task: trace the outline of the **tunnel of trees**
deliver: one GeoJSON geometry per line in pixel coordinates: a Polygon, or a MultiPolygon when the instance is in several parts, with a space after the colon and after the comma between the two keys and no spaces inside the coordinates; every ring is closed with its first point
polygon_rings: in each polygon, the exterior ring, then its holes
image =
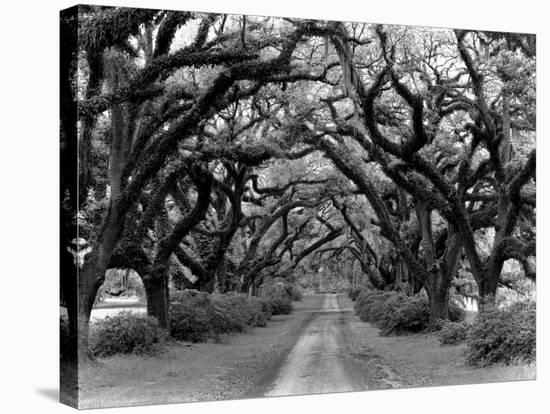
{"type": "Polygon", "coordinates": [[[254,295],[263,281],[275,275],[291,280],[326,265],[335,271],[346,266],[352,282],[375,289],[398,289],[413,295],[423,289],[428,294],[432,319],[448,318],[449,291],[455,279],[468,274],[482,299],[492,300],[503,280],[503,268],[510,259],[521,269],[520,276],[535,280],[536,201],[535,196],[535,43],[532,35],[170,11],[83,6],[62,16],[61,28],[61,244],[63,272],[60,286],[68,309],[71,334],[78,338],[79,352],[86,353],[90,315],[97,292],[108,269],[133,269],[141,278],[146,292],[148,313],[168,327],[169,284],[211,292],[239,291],[254,295]],[[91,246],[80,267],[73,265],[73,257],[66,252],[76,231],[91,246]],[[69,176],[78,161],[78,178],[69,176]]]}

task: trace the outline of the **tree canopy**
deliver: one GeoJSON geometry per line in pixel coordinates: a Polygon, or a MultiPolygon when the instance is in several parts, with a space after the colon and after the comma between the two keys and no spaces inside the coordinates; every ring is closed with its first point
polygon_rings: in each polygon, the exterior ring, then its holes
{"type": "MultiPolygon", "coordinates": [[[[87,348],[87,325],[94,298],[109,268],[135,269],[144,282],[149,313],[168,325],[168,282],[211,292],[242,291],[252,293],[267,278],[277,276],[292,280],[326,265],[335,271],[345,263],[351,279],[378,289],[400,289],[413,294],[424,288],[428,295],[433,319],[448,318],[448,291],[458,275],[470,274],[482,298],[495,296],[507,260],[517,261],[526,277],[536,280],[534,264],[536,227],[535,166],[535,35],[156,10],[84,6],[62,18],[62,38],[69,45],[62,56],[62,163],[67,166],[78,142],[78,187],[63,181],[61,195],[67,235],[76,227],[92,248],[78,273],[78,304],[68,316],[78,319],[81,350],[87,348]]],[[[66,298],[78,271],[61,280],[66,298]]]]}

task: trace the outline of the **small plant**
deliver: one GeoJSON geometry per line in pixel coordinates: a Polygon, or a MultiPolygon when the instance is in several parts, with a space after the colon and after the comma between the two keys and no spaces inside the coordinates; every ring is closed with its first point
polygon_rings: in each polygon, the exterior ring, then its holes
{"type": "Polygon", "coordinates": [[[473,366],[480,367],[486,366],[496,363],[508,364],[520,361],[531,362],[535,360],[536,352],[536,310],[534,301],[516,302],[506,308],[500,309],[493,305],[485,305],[474,321],[468,337],[466,359],[467,363],[473,366]]]}
{"type": "Polygon", "coordinates": [[[441,328],[437,334],[437,338],[442,345],[453,345],[462,343],[467,340],[470,328],[469,324],[465,322],[461,322],[441,321],[441,328]]]}
{"type": "Polygon", "coordinates": [[[157,349],[157,345],[162,342],[164,335],[155,318],[143,315],[138,315],[127,312],[122,312],[114,316],[107,317],[92,324],[90,331],[91,348],[95,355],[102,357],[118,354],[147,354],[152,353],[157,349]]]}

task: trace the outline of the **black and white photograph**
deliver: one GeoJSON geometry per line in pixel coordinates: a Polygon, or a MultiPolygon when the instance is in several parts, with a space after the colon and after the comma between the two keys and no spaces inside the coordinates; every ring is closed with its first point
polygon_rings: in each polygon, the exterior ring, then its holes
{"type": "Polygon", "coordinates": [[[350,0],[312,3],[197,0],[118,0],[80,4],[59,0],[48,3],[9,4],[2,27],[4,96],[2,157],[4,269],[2,305],[3,408],[8,412],[67,412],[101,408],[101,412],[280,413],[528,413],[543,412],[547,378],[547,249],[545,112],[548,36],[543,9],[533,1],[478,2],[471,0],[443,3],[430,0],[360,3],[350,0]]]}
{"type": "Polygon", "coordinates": [[[80,5],[60,12],[60,108],[61,192],[60,361],[61,401],[78,409],[268,397],[528,380],[536,379],[536,34],[172,10],[80,5]]]}

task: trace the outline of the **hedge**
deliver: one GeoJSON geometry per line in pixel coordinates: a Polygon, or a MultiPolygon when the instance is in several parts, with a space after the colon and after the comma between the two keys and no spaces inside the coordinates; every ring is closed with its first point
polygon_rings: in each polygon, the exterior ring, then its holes
{"type": "Polygon", "coordinates": [[[477,315],[470,330],[467,340],[466,362],[472,366],[481,367],[497,363],[508,364],[518,362],[531,362],[535,360],[536,354],[536,306],[534,301],[525,301],[513,304],[505,308],[498,308],[494,306],[486,305],[477,315]]]}
{"type": "MultiPolygon", "coordinates": [[[[359,317],[364,321],[372,323],[381,329],[381,334],[386,335],[394,334],[398,335],[410,332],[416,333],[425,330],[430,325],[430,311],[428,299],[425,295],[420,295],[408,296],[402,292],[370,290],[365,289],[357,295],[355,303],[355,310],[359,317]]],[[[449,316],[452,321],[459,321],[464,319],[466,313],[453,301],[449,301],[449,316]]]]}
{"type": "Polygon", "coordinates": [[[251,327],[258,326],[265,326],[271,315],[271,304],[256,298],[249,299],[244,295],[232,293],[224,294],[210,294],[193,290],[183,290],[172,294],[170,306],[170,334],[174,339],[193,342],[201,342],[220,339],[222,335],[238,332],[242,332],[251,327]]]}

